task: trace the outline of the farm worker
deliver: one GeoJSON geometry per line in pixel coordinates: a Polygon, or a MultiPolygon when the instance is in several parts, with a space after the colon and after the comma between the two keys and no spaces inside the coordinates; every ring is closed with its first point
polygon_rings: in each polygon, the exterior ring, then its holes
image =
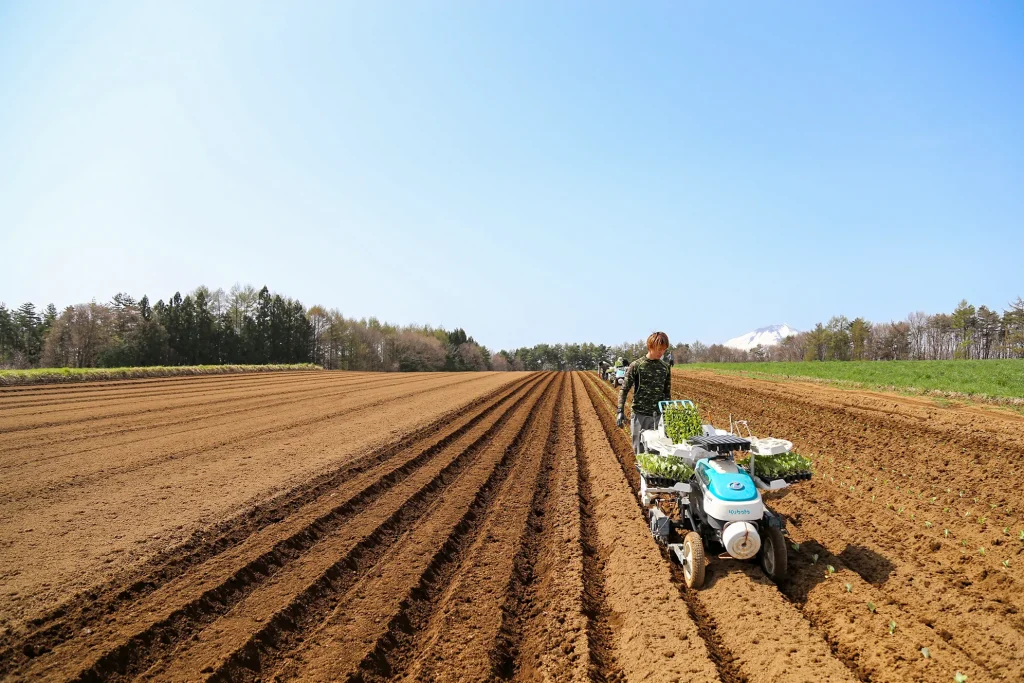
{"type": "Polygon", "coordinates": [[[616,424],[620,427],[625,425],[624,409],[627,396],[631,388],[635,389],[631,406],[632,414],[630,426],[634,452],[641,453],[640,435],[642,430],[652,430],[657,428],[658,403],[663,400],[670,400],[671,372],[669,365],[661,359],[669,346],[668,336],[663,332],[654,332],[647,339],[648,354],[629,365],[619,397],[616,424]]]}
{"type": "Polygon", "coordinates": [[[616,368],[626,365],[624,358],[622,356],[618,356],[616,360],[615,365],[616,368]]]}
{"type": "Polygon", "coordinates": [[[599,374],[602,379],[607,379],[607,374],[610,364],[607,360],[603,359],[599,361],[599,374]]]}

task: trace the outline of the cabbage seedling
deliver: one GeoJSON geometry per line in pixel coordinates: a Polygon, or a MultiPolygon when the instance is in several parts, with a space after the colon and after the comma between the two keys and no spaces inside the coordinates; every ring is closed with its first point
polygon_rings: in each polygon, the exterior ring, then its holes
{"type": "Polygon", "coordinates": [[[958,671],[954,676],[954,683],[967,683],[968,677],[964,674],[958,671]]]}
{"type": "Polygon", "coordinates": [[[875,615],[877,608],[875,604],[871,602],[868,602],[867,605],[868,608],[871,613],[875,615]]]}
{"type": "Polygon", "coordinates": [[[890,635],[894,635],[895,631],[896,631],[897,625],[895,621],[891,620],[889,623],[889,633],[890,635]]]}
{"type": "Polygon", "coordinates": [[[794,551],[799,552],[800,547],[800,543],[794,541],[791,545],[794,551]]]}
{"type": "Polygon", "coordinates": [[[921,653],[924,658],[930,658],[931,656],[930,650],[928,647],[924,647],[921,649],[921,653]]]}
{"type": "Polygon", "coordinates": [[[1010,564],[1010,561],[1007,559],[1002,562],[1002,564],[1005,568],[1009,568],[1010,564]]]}
{"type": "Polygon", "coordinates": [[[818,560],[818,554],[812,554],[812,564],[816,564],[818,560]]]}
{"type": "Polygon", "coordinates": [[[827,570],[830,575],[835,573],[835,568],[831,565],[827,565],[827,570]]]}
{"type": "Polygon", "coordinates": [[[925,521],[925,527],[927,528],[931,528],[932,524],[930,521],[925,521]]]}
{"type": "Polygon", "coordinates": [[[846,592],[848,593],[852,593],[852,587],[850,583],[846,583],[845,586],[846,592]]]}

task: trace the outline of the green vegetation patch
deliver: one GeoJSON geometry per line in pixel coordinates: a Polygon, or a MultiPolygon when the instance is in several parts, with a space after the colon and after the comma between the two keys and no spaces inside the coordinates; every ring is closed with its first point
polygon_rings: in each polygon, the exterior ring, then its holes
{"type": "Polygon", "coordinates": [[[109,368],[44,368],[24,370],[0,370],[0,386],[87,382],[164,377],[232,374],[266,372],[324,370],[318,365],[305,363],[303,364],[168,366],[109,368]]]}
{"type": "MultiPolygon", "coordinates": [[[[763,455],[755,456],[754,474],[767,481],[801,473],[809,473],[813,471],[813,463],[809,459],[794,452],[773,455],[763,455]]],[[[750,456],[738,460],[737,464],[749,468],[750,456]]]]}
{"type": "Polygon", "coordinates": [[[702,424],[699,409],[695,406],[676,405],[667,407],[664,413],[665,429],[666,435],[676,444],[683,443],[690,437],[697,436],[702,433],[702,424]]]}
{"type": "Polygon", "coordinates": [[[869,388],[946,392],[975,397],[1010,398],[1024,398],[1024,359],[992,359],[988,360],[888,361],[835,361],[722,363],[703,363],[676,365],[674,369],[684,372],[694,370],[709,370],[729,374],[797,379],[825,380],[853,384],[869,388]]]}
{"type": "Polygon", "coordinates": [[[674,456],[666,456],[650,453],[641,453],[636,456],[636,461],[642,471],[645,475],[670,479],[677,481],[687,481],[693,474],[693,469],[684,463],[682,459],[674,456]]]}

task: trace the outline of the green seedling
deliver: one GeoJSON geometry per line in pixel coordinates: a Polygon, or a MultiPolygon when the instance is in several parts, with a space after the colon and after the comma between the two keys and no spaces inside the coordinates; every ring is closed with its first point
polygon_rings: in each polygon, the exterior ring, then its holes
{"type": "Polygon", "coordinates": [[[875,502],[876,497],[873,493],[872,498],[872,502],[875,502]]]}
{"type": "Polygon", "coordinates": [[[980,524],[985,524],[987,521],[987,517],[983,517],[978,520],[980,524]]]}
{"type": "Polygon", "coordinates": [[[827,565],[827,570],[830,575],[835,573],[835,568],[831,565],[827,565]]]}
{"type": "Polygon", "coordinates": [[[1003,529],[1003,533],[1004,535],[1009,536],[1009,531],[1008,527],[1004,527],[1003,529]]]}
{"type": "Polygon", "coordinates": [[[897,625],[895,621],[891,620],[889,623],[889,633],[890,635],[894,635],[895,631],[896,631],[897,625]]]}
{"type": "Polygon", "coordinates": [[[913,521],[915,518],[915,514],[913,513],[911,513],[910,517],[913,521]]]}
{"type": "Polygon", "coordinates": [[[681,406],[671,406],[664,411],[665,433],[675,443],[684,443],[688,438],[700,435],[703,429],[700,414],[696,405],[685,405],[681,406]]]}
{"type": "Polygon", "coordinates": [[[944,535],[947,539],[949,536],[949,529],[947,528],[945,529],[944,530],[944,535]]]}
{"type": "Polygon", "coordinates": [[[949,508],[947,507],[946,506],[943,510],[944,513],[948,513],[949,512],[949,508]]]}
{"type": "Polygon", "coordinates": [[[846,592],[848,593],[852,593],[852,587],[850,583],[846,583],[845,586],[846,592]]]}
{"type": "Polygon", "coordinates": [[[1002,564],[1005,568],[1009,568],[1010,564],[1010,561],[1007,559],[1002,562],[1002,564]]]}
{"type": "Polygon", "coordinates": [[[983,547],[979,547],[979,552],[981,555],[985,555],[985,548],[983,547]]]}
{"type": "Polygon", "coordinates": [[[962,546],[967,546],[966,539],[962,539],[962,546]]]}
{"type": "Polygon", "coordinates": [[[650,453],[641,453],[636,456],[636,461],[644,475],[666,478],[678,481],[687,481],[693,474],[693,470],[682,459],[675,456],[666,456],[650,453]]]}
{"type": "Polygon", "coordinates": [[[1021,530],[1019,534],[1019,540],[1024,541],[1024,530],[1021,530]]]}
{"type": "Polygon", "coordinates": [[[921,653],[924,658],[931,658],[930,648],[926,647],[921,648],[921,653]]]}
{"type": "Polygon", "coordinates": [[[818,554],[812,554],[812,564],[816,564],[818,560],[819,556],[818,554]]]}
{"type": "Polygon", "coordinates": [[[954,683],[967,683],[968,679],[967,675],[964,674],[958,671],[954,676],[954,683]]]}
{"type": "Polygon", "coordinates": [[[897,512],[899,513],[897,514],[902,514],[904,511],[904,507],[900,507],[897,512]]]}
{"type": "Polygon", "coordinates": [[[931,522],[926,520],[924,524],[926,528],[930,528],[932,527],[932,523],[931,522]]]}
{"type": "Polygon", "coordinates": [[[794,541],[791,545],[794,551],[799,552],[800,547],[800,543],[794,541]]]}
{"type": "Polygon", "coordinates": [[[867,607],[872,614],[876,614],[877,608],[875,604],[871,602],[867,602],[867,607]]]}

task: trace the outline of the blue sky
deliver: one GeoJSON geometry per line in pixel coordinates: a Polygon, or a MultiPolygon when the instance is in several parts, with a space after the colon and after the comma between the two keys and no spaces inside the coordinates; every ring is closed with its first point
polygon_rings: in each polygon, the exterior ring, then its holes
{"type": "Polygon", "coordinates": [[[354,316],[462,327],[493,348],[577,340],[618,343],[664,328],[674,340],[719,341],[774,322],[804,329],[837,313],[880,320],[952,309],[961,298],[1002,308],[1024,289],[1024,3],[906,2],[664,3],[0,2],[0,299],[9,304],[106,300],[119,290],[158,299],[196,287],[253,283],[354,316]]]}

